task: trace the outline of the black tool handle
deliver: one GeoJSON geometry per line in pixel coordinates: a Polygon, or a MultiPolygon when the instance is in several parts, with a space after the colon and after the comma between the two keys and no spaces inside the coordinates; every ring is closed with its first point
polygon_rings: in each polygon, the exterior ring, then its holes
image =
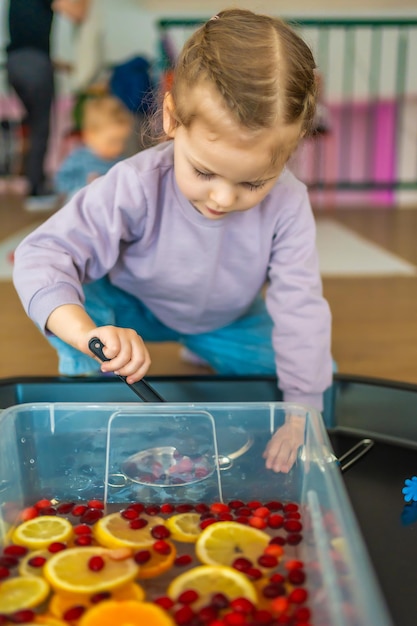
{"type": "MultiPolygon", "coordinates": [[[[132,390],[135,394],[141,398],[143,402],[157,403],[166,401],[143,379],[132,384],[128,383],[126,377],[121,375],[118,375],[120,379],[124,381],[132,390]]],[[[104,345],[98,337],[93,337],[88,344],[89,348],[93,354],[103,361],[107,361],[111,360],[103,352],[104,345]]]]}

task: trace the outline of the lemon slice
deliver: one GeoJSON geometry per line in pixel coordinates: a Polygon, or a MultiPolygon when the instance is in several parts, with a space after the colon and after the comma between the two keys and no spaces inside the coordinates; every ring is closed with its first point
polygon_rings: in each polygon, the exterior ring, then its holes
{"type": "Polygon", "coordinates": [[[78,547],[64,550],[53,555],[49,561],[44,565],[43,574],[54,589],[74,593],[92,594],[104,591],[110,591],[131,581],[137,576],[139,568],[132,558],[121,560],[115,560],[110,558],[106,550],[99,547],[78,547]],[[105,563],[100,571],[92,571],[89,566],[89,562],[92,557],[101,557],[105,563]]]}
{"type": "Polygon", "coordinates": [[[193,589],[199,594],[199,598],[197,602],[193,603],[193,607],[199,607],[207,603],[213,594],[220,590],[231,600],[238,597],[245,597],[255,604],[257,603],[257,593],[255,587],[244,574],[230,567],[219,565],[203,565],[191,569],[176,577],[170,584],[167,591],[168,595],[175,602],[182,592],[189,589],[193,589]]]}
{"type": "Polygon", "coordinates": [[[199,525],[201,520],[199,514],[195,513],[181,513],[173,516],[166,520],[165,524],[170,531],[173,539],[182,542],[195,543],[202,531],[199,525]]]}
{"type": "Polygon", "coordinates": [[[5,614],[9,614],[23,609],[27,609],[35,607],[41,604],[48,596],[50,589],[49,585],[43,578],[35,577],[18,577],[2,582],[0,586],[0,613],[5,614]]]}
{"type": "Polygon", "coordinates": [[[154,526],[161,525],[165,525],[165,520],[160,517],[141,514],[141,518],[145,519],[148,523],[145,527],[138,529],[131,529],[129,520],[124,519],[119,513],[113,513],[102,518],[93,526],[93,535],[99,544],[108,548],[129,547],[135,549],[145,549],[153,545],[156,539],[152,536],[151,531],[154,526]]]}
{"type": "Polygon", "coordinates": [[[43,576],[43,566],[38,567],[34,567],[30,565],[29,561],[34,558],[39,557],[49,560],[52,556],[52,553],[45,549],[46,550],[38,550],[29,552],[26,556],[22,558],[20,562],[18,567],[18,571],[20,576],[43,576]]]}
{"type": "Polygon", "coordinates": [[[231,566],[236,558],[240,557],[244,557],[255,563],[258,557],[261,556],[264,550],[269,543],[270,539],[267,533],[249,526],[245,526],[237,522],[222,521],[211,524],[203,530],[196,542],[196,552],[197,556],[203,563],[210,564],[219,564],[231,566]]]}
{"type": "MultiPolygon", "coordinates": [[[[72,607],[77,606],[83,606],[89,609],[95,605],[91,600],[94,594],[86,594],[63,592],[56,592],[52,597],[49,606],[49,610],[52,615],[58,618],[62,618],[66,611],[72,607]]],[[[132,582],[112,591],[109,599],[119,601],[132,600],[142,602],[145,598],[145,591],[139,584],[132,582]]]]}
{"type": "Polygon", "coordinates": [[[73,528],[70,522],[66,519],[54,516],[45,516],[47,515],[28,520],[19,525],[14,531],[12,537],[13,543],[25,546],[33,550],[42,549],[47,547],[53,542],[65,542],[73,535],[73,528]]]}

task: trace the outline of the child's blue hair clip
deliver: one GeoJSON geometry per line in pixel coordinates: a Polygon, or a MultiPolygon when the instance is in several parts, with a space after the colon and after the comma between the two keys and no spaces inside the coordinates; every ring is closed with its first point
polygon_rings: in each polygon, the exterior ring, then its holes
{"type": "Polygon", "coordinates": [[[417,502],[417,476],[414,476],[410,479],[406,479],[404,488],[401,490],[404,495],[404,500],[407,502],[413,502],[411,501],[417,502]]]}

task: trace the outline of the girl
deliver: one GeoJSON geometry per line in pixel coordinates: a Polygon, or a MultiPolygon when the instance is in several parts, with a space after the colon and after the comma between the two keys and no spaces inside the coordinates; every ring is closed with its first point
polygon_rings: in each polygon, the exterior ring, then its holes
{"type": "MultiPolygon", "coordinates": [[[[116,165],[105,175],[77,193],[65,207],[34,232],[16,249],[14,281],[26,310],[59,352],[61,374],[80,375],[100,370],[120,373],[132,383],[144,376],[151,363],[145,341],[177,340],[212,366],[218,373],[241,374],[277,373],[284,400],[322,408],[322,392],[331,385],[330,312],[322,293],[315,242],[315,224],[305,187],[286,168],[287,161],[311,125],[315,108],[315,62],[307,45],[281,20],[237,9],[220,12],[189,38],[179,58],[171,91],[164,95],[163,128],[168,140],[116,165]],[[101,338],[109,361],[99,365],[91,359],[87,341],[94,336],[101,338]],[[259,295],[267,282],[265,302],[259,295]]],[[[289,471],[304,432],[296,419],[289,421],[271,441],[266,452],[267,466],[277,471],[289,471]]]]}

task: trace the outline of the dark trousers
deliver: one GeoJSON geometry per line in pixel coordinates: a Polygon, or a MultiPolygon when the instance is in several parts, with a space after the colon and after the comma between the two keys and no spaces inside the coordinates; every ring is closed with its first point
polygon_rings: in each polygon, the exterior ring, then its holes
{"type": "Polygon", "coordinates": [[[45,176],[44,165],[48,144],[50,125],[50,115],[54,92],[53,69],[50,58],[45,52],[32,48],[24,48],[9,52],[7,60],[7,67],[8,79],[26,110],[27,115],[26,120],[29,132],[29,146],[25,164],[25,173],[30,185],[30,195],[42,195],[45,176]]]}

